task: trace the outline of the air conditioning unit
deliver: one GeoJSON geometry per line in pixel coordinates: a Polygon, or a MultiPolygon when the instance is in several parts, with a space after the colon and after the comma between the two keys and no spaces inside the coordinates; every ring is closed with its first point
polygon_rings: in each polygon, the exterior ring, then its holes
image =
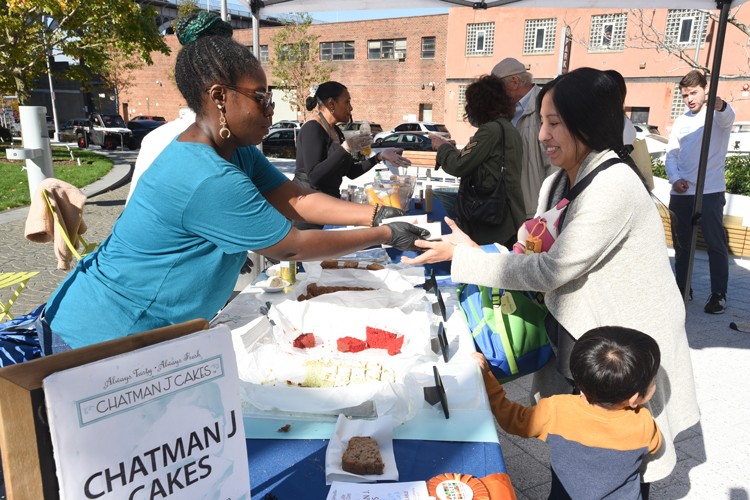
{"type": "Polygon", "coordinates": [[[401,61],[405,60],[405,52],[403,51],[395,51],[395,59],[401,61]]]}

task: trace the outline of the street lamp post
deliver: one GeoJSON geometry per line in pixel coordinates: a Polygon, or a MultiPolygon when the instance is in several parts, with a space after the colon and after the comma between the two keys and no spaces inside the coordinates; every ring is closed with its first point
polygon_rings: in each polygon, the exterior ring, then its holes
{"type": "MultiPolygon", "coordinates": [[[[57,116],[55,95],[53,83],[53,79],[50,61],[52,54],[52,48],[47,49],[46,44],[46,31],[43,31],[43,39],[46,51],[45,58],[46,56],[46,62],[52,111],[53,118],[54,132],[53,140],[58,142],[59,138],[58,120],[57,116]]],[[[46,14],[43,18],[44,29],[51,25],[51,21],[46,14]]]]}

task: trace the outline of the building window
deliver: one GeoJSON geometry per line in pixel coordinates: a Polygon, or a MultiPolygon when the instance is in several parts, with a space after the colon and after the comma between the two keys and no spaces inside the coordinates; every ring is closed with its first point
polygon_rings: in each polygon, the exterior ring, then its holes
{"type": "Polygon", "coordinates": [[[463,121],[465,117],[466,92],[467,85],[459,85],[457,102],[458,104],[457,117],[459,121],[463,121]]]}
{"type": "MultiPolygon", "coordinates": [[[[268,45],[261,45],[260,48],[260,54],[259,52],[260,59],[259,59],[261,63],[267,63],[268,61],[268,45]]],[[[248,45],[248,47],[253,54],[254,54],[254,49],[253,45],[248,45]]]]}
{"type": "Polygon", "coordinates": [[[556,26],[556,18],[549,18],[547,19],[536,19],[526,20],[525,27],[524,47],[523,54],[534,54],[553,53],[555,48],[556,26]]]}
{"type": "Polygon", "coordinates": [[[423,37],[422,40],[421,54],[421,58],[426,59],[431,59],[435,58],[435,54],[436,38],[434,37],[423,37]]]}
{"type": "Polygon", "coordinates": [[[609,14],[592,16],[591,20],[589,50],[592,51],[611,51],[616,50],[620,51],[624,49],[625,35],[627,23],[627,13],[618,13],[616,14],[609,14]]]}
{"type": "Polygon", "coordinates": [[[706,13],[695,9],[669,9],[667,17],[667,21],[665,33],[665,42],[676,45],[696,45],[699,41],[702,46],[705,41],[709,17],[706,13]]]}
{"type": "Polygon", "coordinates": [[[465,54],[468,56],[479,55],[484,56],[493,54],[494,40],[494,23],[478,23],[467,25],[466,45],[466,50],[465,54]]]}
{"type": "Polygon", "coordinates": [[[406,39],[391,39],[387,40],[372,40],[368,41],[368,59],[394,59],[403,60],[406,56],[406,39]]]}
{"type": "Polygon", "coordinates": [[[650,107],[630,107],[630,118],[632,123],[641,123],[645,124],[649,123],[649,119],[650,107]]]}
{"type": "Polygon", "coordinates": [[[309,60],[309,47],[307,44],[295,45],[288,44],[279,46],[277,56],[280,61],[297,61],[295,60],[305,61],[309,60]]]}
{"type": "Polygon", "coordinates": [[[681,115],[685,113],[686,109],[687,109],[683,100],[680,89],[679,84],[676,84],[673,91],[672,101],[671,106],[670,119],[674,120],[681,115]]]}
{"type": "Polygon", "coordinates": [[[320,43],[320,60],[354,60],[355,56],[354,45],[354,41],[344,41],[340,42],[324,42],[320,43]]]}

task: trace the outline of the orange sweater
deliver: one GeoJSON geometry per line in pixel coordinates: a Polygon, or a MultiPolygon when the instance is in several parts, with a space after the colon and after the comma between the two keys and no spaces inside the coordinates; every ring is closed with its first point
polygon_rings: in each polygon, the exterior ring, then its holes
{"type": "Polygon", "coordinates": [[[506,432],[523,437],[536,437],[547,442],[550,447],[550,461],[553,469],[570,496],[576,499],[622,498],[627,499],[640,498],[640,467],[644,454],[656,453],[662,446],[662,436],[650,412],[646,408],[609,410],[588,403],[579,395],[559,395],[542,399],[535,407],[526,407],[508,400],[504,389],[491,373],[484,373],[484,378],[492,411],[499,424],[506,432]]]}

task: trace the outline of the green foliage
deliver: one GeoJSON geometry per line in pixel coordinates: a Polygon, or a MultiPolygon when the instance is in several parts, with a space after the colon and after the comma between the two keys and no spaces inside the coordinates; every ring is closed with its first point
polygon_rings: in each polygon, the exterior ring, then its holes
{"type": "MultiPolygon", "coordinates": [[[[87,150],[72,149],[73,156],[81,159],[81,166],[71,159],[69,151],[64,147],[53,147],[52,152],[55,177],[78,187],[86,186],[105,175],[112,167],[112,160],[106,156],[87,150]]],[[[9,161],[0,157],[0,210],[30,205],[30,197],[27,172],[21,169],[25,166],[25,161],[9,161]]]]}
{"type": "Polygon", "coordinates": [[[287,24],[275,33],[271,39],[275,54],[269,61],[274,80],[273,85],[277,88],[288,91],[283,95],[282,99],[290,103],[293,110],[305,112],[305,100],[309,93],[309,88],[314,85],[322,83],[328,80],[332,72],[332,68],[330,64],[320,61],[318,40],[319,36],[309,33],[309,28],[312,23],[312,17],[306,13],[299,13],[289,17],[287,24]]]}
{"type": "Polygon", "coordinates": [[[173,31],[176,27],[177,21],[184,17],[188,16],[199,10],[199,6],[197,0],[181,0],[177,6],[177,17],[172,23],[173,31]]]}
{"type": "Polygon", "coordinates": [[[151,52],[157,51],[168,55],[169,49],[159,34],[155,21],[158,12],[152,7],[138,4],[132,0],[9,0],[0,12],[0,90],[5,93],[16,93],[21,104],[28,102],[30,87],[34,79],[46,72],[47,54],[53,49],[85,64],[71,66],[68,77],[86,81],[93,73],[98,73],[107,62],[111,51],[115,50],[127,57],[136,57],[147,64],[152,64],[151,52]]]}
{"type": "Polygon", "coordinates": [[[750,158],[746,155],[733,155],[726,158],[726,167],[725,173],[727,186],[727,192],[736,194],[740,194],[750,196],[750,158]]]}
{"type": "Polygon", "coordinates": [[[667,179],[666,171],[664,162],[652,158],[652,169],[654,177],[662,178],[663,179],[667,179]]]}
{"type": "MultiPolygon", "coordinates": [[[[725,166],[726,190],[727,193],[750,196],[750,157],[746,155],[731,155],[726,158],[725,166]]],[[[660,178],[667,179],[667,177],[664,163],[655,159],[652,163],[654,176],[660,178]]]]}

